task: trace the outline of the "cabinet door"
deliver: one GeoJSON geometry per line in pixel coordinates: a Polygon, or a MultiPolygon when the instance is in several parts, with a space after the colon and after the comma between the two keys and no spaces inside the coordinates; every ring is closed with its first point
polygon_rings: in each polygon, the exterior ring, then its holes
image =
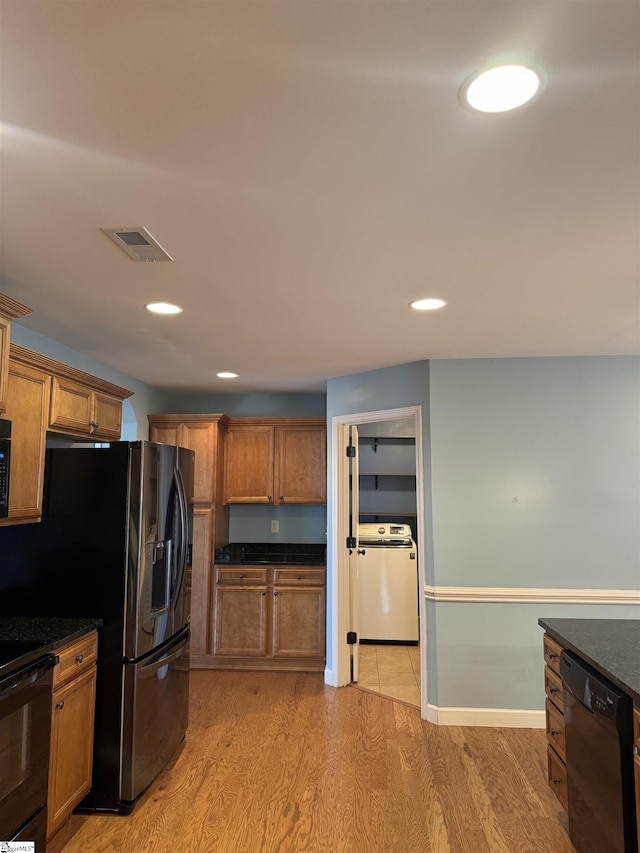
{"type": "Polygon", "coordinates": [[[215,615],[214,654],[222,656],[267,656],[267,587],[259,587],[215,586],[215,615]]]}
{"type": "Polygon", "coordinates": [[[18,520],[39,520],[42,509],[42,501],[46,432],[49,410],[50,378],[47,374],[12,360],[9,370],[6,417],[12,421],[12,446],[10,472],[10,487],[9,518],[0,523],[6,524],[18,520]]]}
{"type": "Polygon", "coordinates": [[[195,451],[194,488],[194,494],[193,499],[194,503],[209,503],[214,501],[214,461],[216,457],[217,434],[217,425],[210,423],[187,423],[181,425],[180,440],[180,445],[195,451]]]}
{"type": "Polygon", "coordinates": [[[92,434],[98,437],[109,438],[119,440],[121,433],[122,409],[122,402],[116,398],[103,393],[95,392],[94,395],[93,422],[97,424],[92,434]]]}
{"type": "Polygon", "coordinates": [[[52,379],[51,406],[49,421],[50,427],[71,429],[77,432],[89,433],[91,429],[90,424],[93,418],[93,392],[87,387],[69,380],[59,378],[54,376],[52,379]]]}
{"type": "Polygon", "coordinates": [[[225,448],[224,483],[224,502],[228,504],[243,503],[269,504],[274,502],[273,477],[274,451],[274,427],[266,425],[252,426],[230,425],[227,434],[225,448]]]}
{"type": "Polygon", "coordinates": [[[195,509],[193,520],[192,566],[191,575],[191,655],[205,655],[210,653],[210,579],[212,568],[211,560],[214,516],[214,509],[195,509]]]}
{"type": "Polygon", "coordinates": [[[10,344],[10,322],[0,315],[0,412],[4,410],[6,406],[8,389],[9,348],[10,344]]]}
{"type": "Polygon", "coordinates": [[[73,809],[91,788],[96,672],[95,666],[54,692],[53,698],[48,803],[47,834],[48,838],[64,823],[73,809]]]}
{"type": "Polygon", "coordinates": [[[180,446],[179,435],[179,424],[167,425],[159,425],[151,422],[149,432],[149,441],[175,446],[180,446]]]}
{"type": "Polygon", "coordinates": [[[273,657],[300,658],[323,658],[325,654],[325,590],[321,588],[275,588],[273,594],[273,608],[272,651],[273,657]]]}
{"type": "Polygon", "coordinates": [[[277,492],[275,501],[282,504],[326,504],[326,431],[324,427],[291,425],[276,427],[277,492]]]}

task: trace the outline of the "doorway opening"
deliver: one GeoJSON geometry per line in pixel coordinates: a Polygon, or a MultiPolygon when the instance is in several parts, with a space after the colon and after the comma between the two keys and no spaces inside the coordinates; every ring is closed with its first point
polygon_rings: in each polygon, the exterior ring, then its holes
{"type": "Polygon", "coordinates": [[[331,657],[332,683],[341,686],[356,682],[362,688],[387,695],[420,706],[425,718],[427,703],[426,678],[426,616],[424,600],[424,560],[420,552],[424,539],[424,499],[421,406],[337,416],[332,421],[332,462],[334,489],[333,516],[333,539],[331,546],[333,631],[331,657]],[[359,523],[400,526],[409,525],[411,538],[417,542],[416,597],[417,643],[385,639],[381,642],[360,643],[353,640],[358,637],[360,580],[357,560],[365,560],[357,545],[359,523]],[[355,461],[348,448],[350,443],[357,444],[355,461]],[[357,469],[359,461],[363,464],[362,472],[357,469]]]}

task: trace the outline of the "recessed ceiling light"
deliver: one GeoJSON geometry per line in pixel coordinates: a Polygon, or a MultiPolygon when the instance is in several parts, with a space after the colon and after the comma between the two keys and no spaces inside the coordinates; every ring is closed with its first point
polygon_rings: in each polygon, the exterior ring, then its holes
{"type": "Polygon", "coordinates": [[[521,65],[510,64],[494,67],[474,76],[465,82],[461,90],[465,100],[472,108],[482,112],[497,113],[512,110],[530,101],[539,90],[541,83],[540,75],[531,68],[521,65]]]}
{"type": "Polygon", "coordinates": [[[155,303],[150,303],[145,306],[147,310],[154,314],[171,315],[182,313],[183,309],[175,304],[164,302],[159,302],[155,303]]]}
{"type": "Polygon", "coordinates": [[[223,379],[233,379],[238,378],[238,374],[231,372],[225,371],[221,371],[216,374],[217,377],[223,379]]]}
{"type": "Polygon", "coordinates": [[[409,307],[417,311],[430,311],[439,309],[447,305],[446,300],[435,298],[424,298],[411,302],[409,307]]]}

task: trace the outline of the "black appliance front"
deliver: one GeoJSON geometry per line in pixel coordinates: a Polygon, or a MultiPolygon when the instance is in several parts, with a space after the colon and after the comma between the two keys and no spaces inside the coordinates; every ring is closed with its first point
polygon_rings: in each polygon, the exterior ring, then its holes
{"type": "Polygon", "coordinates": [[[15,839],[40,842],[36,849],[39,853],[45,849],[40,826],[44,818],[46,835],[46,805],[48,780],[51,716],[52,677],[55,660],[53,655],[47,655],[9,674],[5,674],[0,682],[0,783],[0,839],[6,841],[15,839]]]}
{"type": "Polygon", "coordinates": [[[630,698],[581,659],[568,651],[562,651],[561,672],[563,688],[567,776],[569,835],[578,853],[638,853],[636,826],[633,772],[633,704],[630,698]]]}
{"type": "Polygon", "coordinates": [[[5,419],[0,419],[0,518],[8,517],[9,505],[10,459],[11,443],[11,422],[5,419]]]}
{"type": "Polygon", "coordinates": [[[184,585],[184,562],[191,550],[188,542],[193,453],[147,442],[116,442],[105,448],[51,448],[46,451],[43,520],[39,525],[21,525],[0,530],[3,563],[0,569],[0,613],[7,614],[25,613],[42,616],[96,617],[104,620],[99,635],[92,789],[81,805],[84,811],[127,812],[131,807],[122,801],[121,787],[124,709],[128,701],[125,695],[125,661],[142,659],[188,626],[190,608],[184,585]],[[184,528],[180,542],[169,541],[180,517],[184,528]],[[165,497],[171,507],[154,509],[152,496],[165,497]],[[169,580],[164,586],[158,582],[160,571],[166,569],[169,580]],[[178,493],[172,481],[185,483],[184,493],[178,493]],[[184,467],[183,476],[175,472],[181,463],[184,467]],[[178,555],[183,561],[179,571],[176,562],[178,555]]]}
{"type": "MultiPolygon", "coordinates": [[[[47,808],[48,807],[44,806],[34,815],[8,840],[14,842],[35,842],[35,853],[46,853],[47,808]]],[[[19,847],[13,849],[20,849],[19,847]]]]}

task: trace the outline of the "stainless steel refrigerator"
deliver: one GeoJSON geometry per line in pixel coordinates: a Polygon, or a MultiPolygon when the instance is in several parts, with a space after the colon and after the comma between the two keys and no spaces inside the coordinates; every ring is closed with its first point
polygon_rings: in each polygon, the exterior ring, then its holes
{"type": "Polygon", "coordinates": [[[105,447],[50,448],[46,455],[43,522],[0,530],[0,610],[16,615],[100,617],[104,622],[99,634],[93,788],[78,810],[128,813],[139,795],[168,763],[185,735],[188,719],[190,604],[184,578],[190,563],[194,453],[189,450],[148,442],[117,442],[105,447]]]}

